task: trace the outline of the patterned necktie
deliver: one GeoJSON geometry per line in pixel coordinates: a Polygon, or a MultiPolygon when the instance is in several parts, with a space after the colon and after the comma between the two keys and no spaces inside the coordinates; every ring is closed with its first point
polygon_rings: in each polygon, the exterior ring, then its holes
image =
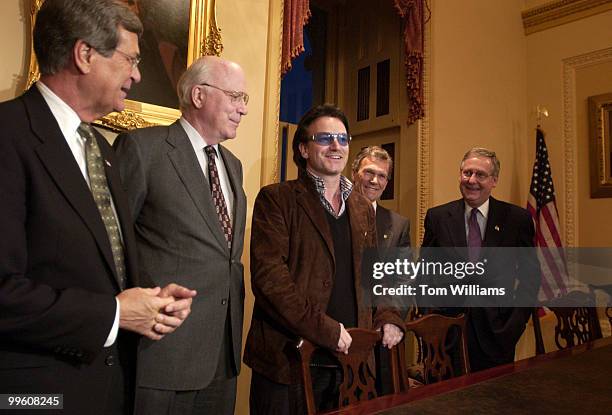
{"type": "Polygon", "coordinates": [[[85,152],[87,169],[87,173],[89,177],[91,191],[95,202],[105,227],[111,247],[114,262],[119,281],[120,287],[123,291],[126,287],[124,251],[120,235],[117,220],[111,204],[111,196],[104,168],[104,164],[98,144],[89,125],[85,123],[81,123],[77,130],[79,134],[83,139],[85,143],[85,152]]]}
{"type": "Polygon", "coordinates": [[[479,259],[480,255],[480,249],[482,245],[482,240],[480,228],[479,224],[477,219],[478,209],[474,208],[471,212],[468,222],[468,244],[469,258],[471,262],[475,262],[479,259]]]}
{"type": "Polygon", "coordinates": [[[232,225],[229,217],[225,199],[221,189],[218,171],[215,162],[216,152],[214,146],[206,146],[204,149],[208,159],[208,166],[210,187],[214,205],[229,248],[231,249],[232,237],[232,225]]]}

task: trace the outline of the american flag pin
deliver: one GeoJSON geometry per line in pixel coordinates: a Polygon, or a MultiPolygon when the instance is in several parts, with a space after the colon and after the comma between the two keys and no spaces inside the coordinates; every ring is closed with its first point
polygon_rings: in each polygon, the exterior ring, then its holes
{"type": "Polygon", "coordinates": [[[111,167],[111,163],[107,160],[105,160],[106,165],[109,167],[111,167]]]}
{"type": "Polygon", "coordinates": [[[494,229],[496,230],[494,231],[500,231],[500,229],[498,225],[495,225],[494,229]]]}

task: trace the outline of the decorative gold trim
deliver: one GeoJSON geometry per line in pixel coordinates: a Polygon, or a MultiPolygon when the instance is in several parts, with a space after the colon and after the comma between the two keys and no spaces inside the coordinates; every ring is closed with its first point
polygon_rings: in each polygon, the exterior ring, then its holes
{"type": "MultiPolygon", "coordinates": [[[[223,50],[221,34],[216,22],[216,0],[190,0],[190,10],[189,39],[187,61],[188,66],[199,57],[205,55],[213,55],[220,56],[223,50]]],[[[120,113],[112,112],[94,123],[117,132],[154,125],[168,125],[177,120],[181,113],[177,109],[159,106],[137,101],[126,100],[126,109],[120,113]]],[[[30,61],[26,90],[39,79],[39,70],[33,49],[33,44],[31,44],[30,61]]],[[[31,27],[33,32],[37,14],[45,0],[33,0],[30,11],[31,27]]]]}
{"type": "Polygon", "coordinates": [[[593,198],[608,198],[612,197],[612,173],[610,170],[610,125],[608,125],[608,120],[612,111],[612,93],[588,97],[589,113],[589,124],[590,172],[590,196],[593,198]]]}
{"type": "Polygon", "coordinates": [[[264,101],[264,115],[262,145],[261,186],[278,182],[279,178],[280,157],[279,150],[279,126],[281,75],[282,43],[284,2],[280,0],[269,0],[268,47],[265,87],[266,93],[264,101]]]}
{"type": "Polygon", "coordinates": [[[578,194],[577,183],[577,170],[576,166],[577,140],[575,128],[576,122],[576,89],[575,85],[576,69],[601,62],[612,60],[612,47],[568,58],[563,60],[563,118],[564,124],[563,129],[564,139],[563,143],[565,156],[565,167],[564,171],[565,191],[565,222],[564,229],[566,246],[570,247],[575,246],[578,229],[578,221],[577,202],[574,196],[578,194]]]}
{"type": "Polygon", "coordinates": [[[432,95],[431,80],[431,19],[425,24],[424,33],[423,76],[423,96],[424,116],[418,121],[417,140],[417,215],[418,225],[413,227],[416,231],[415,239],[416,244],[420,246],[424,233],[424,221],[427,210],[432,206],[431,179],[431,129],[430,131],[432,107],[431,102],[432,95]]]}
{"type": "Polygon", "coordinates": [[[215,0],[192,0],[192,13],[190,21],[190,33],[194,34],[190,45],[199,45],[199,48],[190,50],[190,56],[194,57],[189,63],[201,56],[211,55],[220,56],[223,50],[221,35],[221,29],[217,28],[216,17],[216,11],[215,0]],[[202,16],[207,18],[198,19],[197,16],[202,16]]]}
{"type": "Polygon", "coordinates": [[[523,11],[522,16],[525,34],[529,34],[533,33],[581,19],[593,15],[607,11],[612,9],[612,0],[555,0],[539,6],[523,11]]]}

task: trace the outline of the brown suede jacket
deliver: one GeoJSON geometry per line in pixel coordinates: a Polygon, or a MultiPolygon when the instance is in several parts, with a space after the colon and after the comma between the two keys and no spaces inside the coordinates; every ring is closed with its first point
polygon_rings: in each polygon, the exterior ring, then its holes
{"type": "MultiPolygon", "coordinates": [[[[266,186],[259,192],[254,207],[251,236],[251,279],[255,302],[252,320],[246,343],[244,362],[255,371],[278,383],[289,384],[300,383],[295,346],[301,337],[333,350],[337,348],[340,332],[339,323],[325,314],[332,290],[335,265],[332,235],[327,222],[324,209],[312,181],[303,171],[297,180],[266,186]]],[[[364,304],[361,286],[361,256],[364,248],[376,246],[376,232],[374,210],[365,197],[353,191],[346,202],[350,221],[354,277],[357,299],[359,328],[379,328],[387,322],[403,327],[398,310],[379,307],[374,315],[371,306],[364,304]]]]}

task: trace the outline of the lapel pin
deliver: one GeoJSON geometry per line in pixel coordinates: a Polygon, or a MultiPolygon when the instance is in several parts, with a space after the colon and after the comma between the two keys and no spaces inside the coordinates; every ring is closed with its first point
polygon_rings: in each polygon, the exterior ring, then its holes
{"type": "Polygon", "coordinates": [[[384,239],[387,239],[388,237],[387,233],[386,235],[385,233],[383,236],[384,239]]]}
{"type": "Polygon", "coordinates": [[[494,230],[499,232],[500,231],[500,227],[497,225],[495,225],[494,230]]]}

